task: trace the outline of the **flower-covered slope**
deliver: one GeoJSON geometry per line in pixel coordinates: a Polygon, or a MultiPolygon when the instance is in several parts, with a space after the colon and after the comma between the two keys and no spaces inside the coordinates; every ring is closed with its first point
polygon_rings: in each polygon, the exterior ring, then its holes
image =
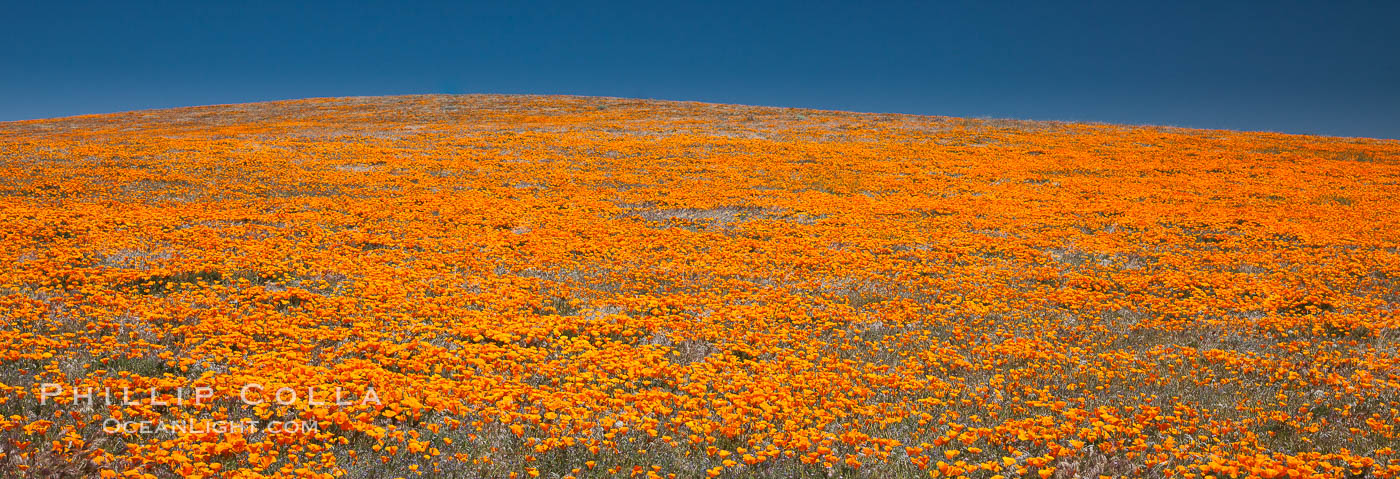
{"type": "Polygon", "coordinates": [[[964,119],[594,98],[521,96],[412,96],[289,101],[0,123],[0,470],[113,476],[586,477],[930,477],[1397,477],[1400,441],[1400,142],[1169,128],[964,119]],[[110,431],[113,423],[250,420],[314,423],[306,431],[110,431]],[[250,404],[239,395],[247,385],[296,391],[296,401],[250,404]],[[102,391],[130,391],[131,403],[105,404],[102,391]],[[340,388],[351,401],[308,398],[340,388]],[[213,396],[196,404],[187,396],[198,387],[213,396]],[[97,387],[95,402],[72,394],[97,387]]]}

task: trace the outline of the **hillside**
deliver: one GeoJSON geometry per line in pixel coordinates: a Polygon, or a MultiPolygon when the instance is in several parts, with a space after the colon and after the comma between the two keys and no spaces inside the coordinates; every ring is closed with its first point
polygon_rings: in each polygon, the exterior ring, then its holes
{"type": "Polygon", "coordinates": [[[0,471],[86,475],[103,468],[157,476],[540,477],[816,477],[1033,476],[1396,477],[1400,472],[1400,142],[1172,128],[948,118],[601,98],[473,95],[320,99],[147,111],[0,124],[0,471]],[[125,424],[261,420],[252,430],[133,431],[125,424]],[[269,431],[268,420],[301,425],[302,431],[269,431]],[[133,404],[103,402],[127,389],[133,404]]]}

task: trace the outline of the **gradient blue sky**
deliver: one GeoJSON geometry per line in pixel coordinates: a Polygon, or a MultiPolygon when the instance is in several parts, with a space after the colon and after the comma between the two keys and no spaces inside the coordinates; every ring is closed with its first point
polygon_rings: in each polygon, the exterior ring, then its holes
{"type": "Polygon", "coordinates": [[[221,5],[186,2],[68,2],[10,1],[0,12],[0,121],[153,108],[310,97],[426,93],[516,93],[593,95],[960,116],[1093,121],[1392,138],[1400,137],[1400,2],[1157,2],[1097,2],[1062,5],[1055,2],[709,2],[705,3],[463,2],[231,2],[221,5]]]}

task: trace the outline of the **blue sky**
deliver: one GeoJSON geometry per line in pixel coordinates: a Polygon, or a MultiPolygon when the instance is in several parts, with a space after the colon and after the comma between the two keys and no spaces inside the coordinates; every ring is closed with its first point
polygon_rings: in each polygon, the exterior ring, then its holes
{"type": "Polygon", "coordinates": [[[0,121],[167,107],[310,97],[428,93],[512,93],[592,95],[959,116],[1091,121],[1390,138],[1400,138],[1400,2],[1096,2],[1065,4],[1054,2],[628,2],[601,4],[578,2],[393,2],[353,4],[349,2],[63,2],[13,1],[0,24],[0,121]]]}

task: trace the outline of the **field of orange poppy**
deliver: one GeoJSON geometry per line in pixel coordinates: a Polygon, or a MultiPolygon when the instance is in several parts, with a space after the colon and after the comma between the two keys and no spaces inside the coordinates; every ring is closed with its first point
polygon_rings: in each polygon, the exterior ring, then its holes
{"type": "Polygon", "coordinates": [[[1156,127],[973,119],[582,97],[470,95],[320,99],[147,111],[0,124],[0,477],[872,477],[1169,477],[1202,478],[1400,477],[1400,141],[1156,127]]]}

